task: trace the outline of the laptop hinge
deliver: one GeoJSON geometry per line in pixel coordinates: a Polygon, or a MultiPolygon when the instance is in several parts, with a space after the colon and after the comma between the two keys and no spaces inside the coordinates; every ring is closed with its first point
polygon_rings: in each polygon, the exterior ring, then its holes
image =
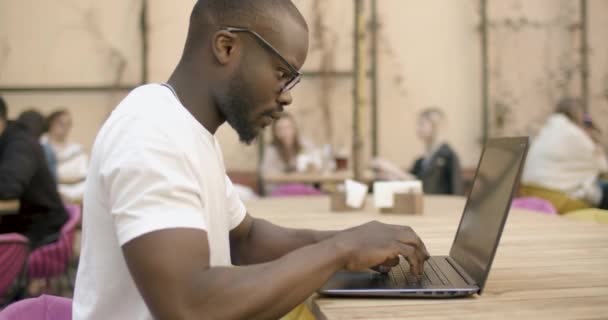
{"type": "Polygon", "coordinates": [[[461,276],[469,285],[478,285],[478,283],[471,277],[468,274],[457,262],[450,257],[448,256],[446,259],[450,264],[461,276]]]}

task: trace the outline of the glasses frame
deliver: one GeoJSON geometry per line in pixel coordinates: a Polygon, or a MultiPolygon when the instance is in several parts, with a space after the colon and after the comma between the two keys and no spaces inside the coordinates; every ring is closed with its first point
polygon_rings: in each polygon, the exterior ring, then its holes
{"type": "Polygon", "coordinates": [[[300,72],[281,55],[278,50],[274,48],[271,44],[255,31],[245,28],[224,26],[219,29],[234,33],[243,32],[251,34],[269,50],[273,53],[286,65],[289,70],[291,74],[291,78],[287,81],[280,91],[282,93],[289,91],[296,85],[300,82],[302,77],[302,73],[300,72]]]}

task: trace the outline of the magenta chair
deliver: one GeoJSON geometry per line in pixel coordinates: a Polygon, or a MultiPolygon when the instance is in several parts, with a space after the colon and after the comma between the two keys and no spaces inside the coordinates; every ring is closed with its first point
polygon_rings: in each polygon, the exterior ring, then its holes
{"type": "Polygon", "coordinates": [[[279,186],[271,192],[270,197],[277,197],[298,196],[314,196],[323,195],[323,193],[316,189],[310,186],[303,184],[297,184],[284,184],[279,186]]]}
{"type": "Polygon", "coordinates": [[[47,295],[43,295],[36,298],[32,298],[19,301],[12,304],[2,311],[0,313],[0,320],[70,320],[72,311],[72,300],[68,298],[47,295]]]}
{"type": "Polygon", "coordinates": [[[24,272],[29,250],[28,245],[29,242],[27,238],[17,233],[10,233],[6,234],[0,234],[0,304],[5,297],[14,284],[17,282],[17,292],[24,287],[24,281],[19,281],[24,272]]]}
{"type": "Polygon", "coordinates": [[[530,210],[552,215],[557,215],[558,213],[556,209],[552,204],[552,203],[544,199],[535,197],[523,197],[521,198],[517,198],[513,199],[512,203],[511,208],[514,208],[530,210]]]}
{"type": "Polygon", "coordinates": [[[27,274],[29,279],[44,279],[48,280],[61,275],[65,275],[71,258],[72,258],[74,237],[75,231],[81,219],[81,211],[79,206],[70,204],[66,204],[66,209],[69,216],[68,220],[61,230],[60,238],[57,241],[38,248],[31,252],[28,261],[28,272],[27,274]]]}

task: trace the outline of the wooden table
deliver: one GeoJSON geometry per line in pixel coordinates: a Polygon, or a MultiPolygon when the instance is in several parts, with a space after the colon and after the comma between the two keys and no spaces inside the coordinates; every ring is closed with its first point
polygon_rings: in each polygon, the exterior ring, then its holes
{"type": "MultiPolygon", "coordinates": [[[[353,174],[351,171],[341,170],[343,171],[325,172],[303,172],[281,173],[266,174],[263,177],[264,182],[269,183],[306,183],[304,184],[342,183],[345,179],[349,179],[353,178],[353,174]]],[[[373,180],[372,174],[366,172],[363,176],[364,182],[369,182],[373,180]]]]}
{"type": "MultiPolygon", "coordinates": [[[[315,312],[319,318],[334,319],[541,319],[608,319],[608,226],[571,220],[539,213],[512,209],[483,295],[464,298],[435,300],[415,299],[376,299],[316,297],[314,301],[315,312]]],[[[465,201],[459,197],[425,197],[425,214],[421,216],[389,215],[376,213],[369,200],[364,211],[341,213],[329,213],[329,199],[324,197],[266,199],[253,201],[246,204],[250,213],[278,224],[291,227],[325,229],[340,229],[357,225],[374,219],[389,223],[411,225],[424,241],[432,255],[447,255],[457,228],[465,201]]]]}

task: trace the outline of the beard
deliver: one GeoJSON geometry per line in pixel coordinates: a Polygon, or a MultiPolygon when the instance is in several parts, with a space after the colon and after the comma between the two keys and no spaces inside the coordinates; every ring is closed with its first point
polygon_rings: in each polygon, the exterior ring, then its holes
{"type": "Polygon", "coordinates": [[[255,126],[251,119],[251,111],[254,109],[248,98],[246,86],[243,84],[241,75],[239,72],[230,80],[227,94],[218,99],[218,109],[227,122],[237,133],[240,141],[248,145],[252,143],[258,135],[260,129],[255,126]]]}

